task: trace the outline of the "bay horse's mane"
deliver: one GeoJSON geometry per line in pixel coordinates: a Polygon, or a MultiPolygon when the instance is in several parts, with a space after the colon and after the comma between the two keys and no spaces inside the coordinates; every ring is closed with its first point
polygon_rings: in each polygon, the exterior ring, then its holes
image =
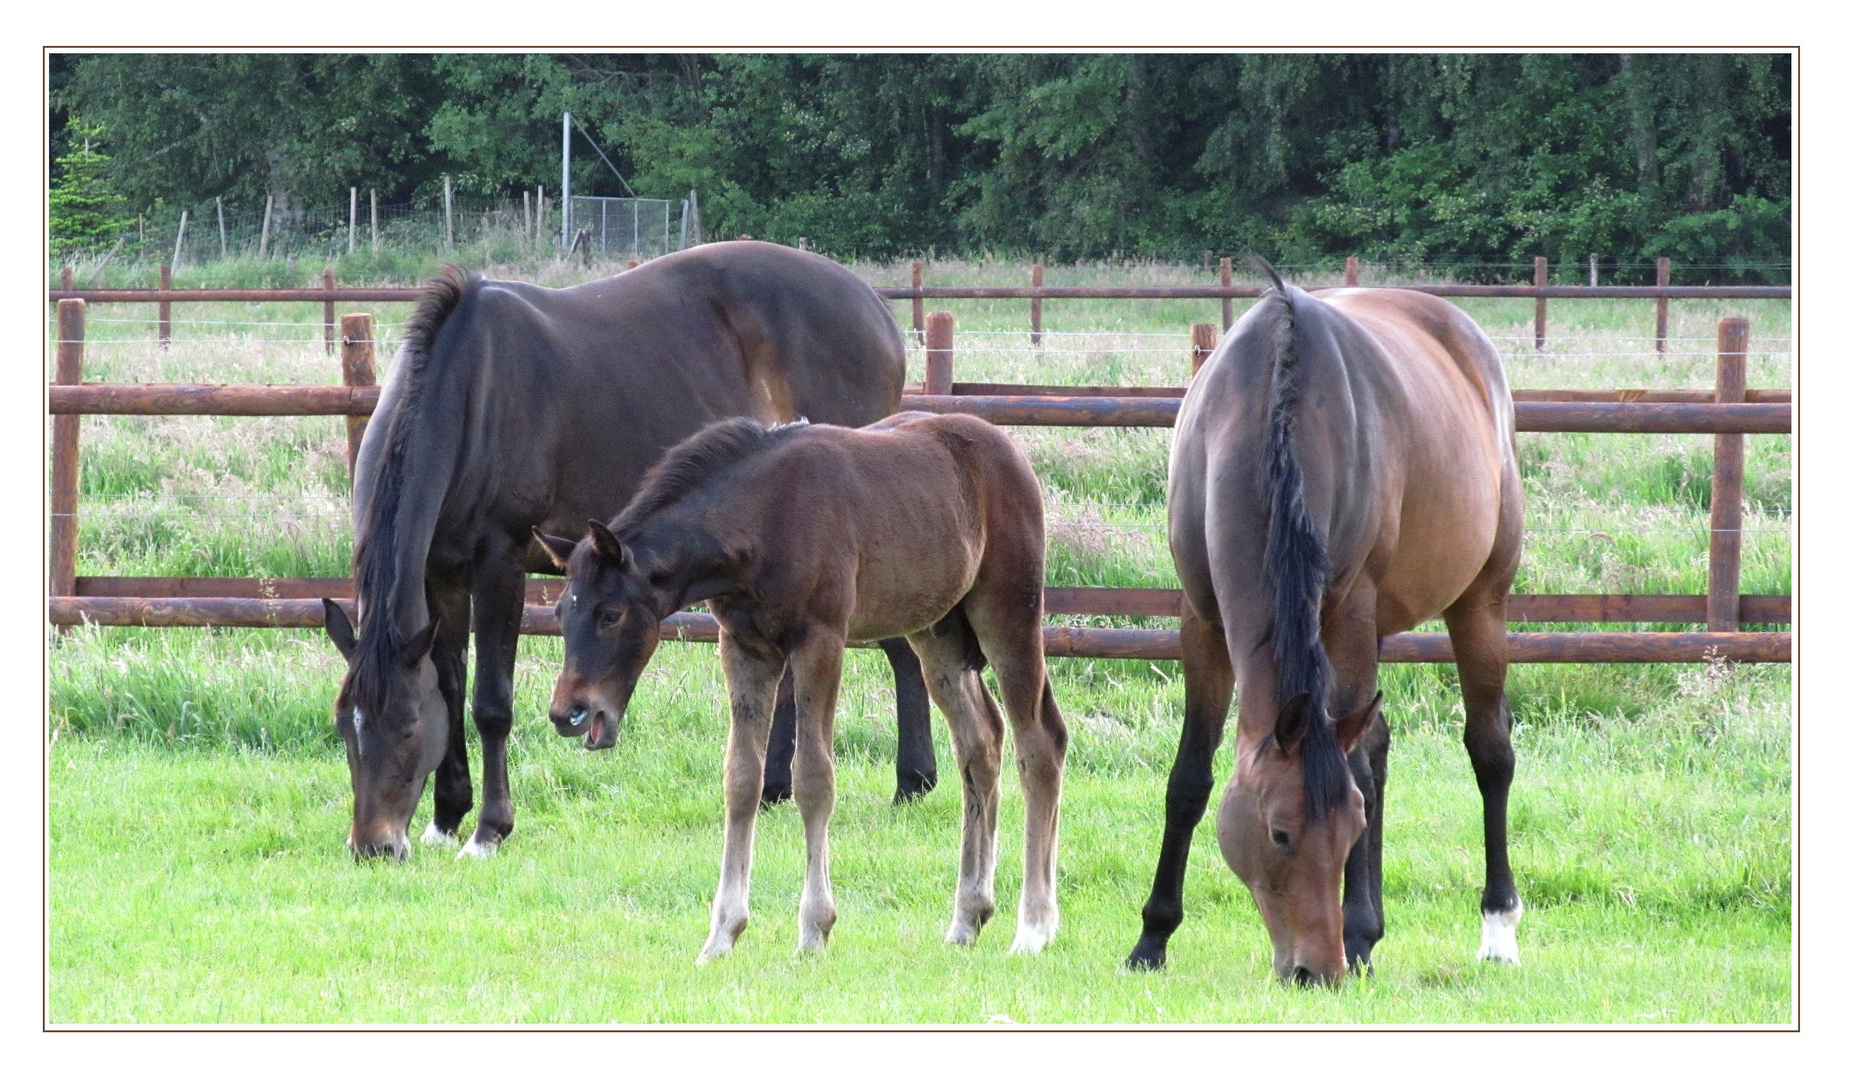
{"type": "Polygon", "coordinates": [[[1329,563],[1325,542],[1304,500],[1303,478],[1292,441],[1300,392],[1301,359],[1296,331],[1296,298],[1272,265],[1253,255],[1248,262],[1268,278],[1271,287],[1264,300],[1273,311],[1272,372],[1265,455],[1265,471],[1269,520],[1263,565],[1272,611],[1271,642],[1277,667],[1275,698],[1280,707],[1299,694],[1307,696],[1308,720],[1301,744],[1307,818],[1320,820],[1345,797],[1349,776],[1343,753],[1326,712],[1330,665],[1320,638],[1321,610],[1329,563]]]}
{"type": "Polygon", "coordinates": [[[610,524],[610,531],[620,539],[630,539],[650,517],[676,503],[725,468],[759,452],[781,438],[808,426],[806,419],[768,427],[751,418],[740,417],[716,421],[669,450],[642,478],[635,496],[610,524]]]}
{"type": "Polygon", "coordinates": [[[388,604],[397,586],[400,508],[403,502],[410,447],[425,400],[431,347],[444,324],[480,282],[480,275],[451,263],[426,282],[407,325],[397,362],[407,366],[398,389],[396,408],[388,420],[391,425],[388,444],[377,471],[363,521],[357,524],[352,566],[356,595],[363,607],[361,649],[354,663],[354,686],[383,689],[382,677],[404,640],[394,618],[374,616],[373,606],[388,604]]]}

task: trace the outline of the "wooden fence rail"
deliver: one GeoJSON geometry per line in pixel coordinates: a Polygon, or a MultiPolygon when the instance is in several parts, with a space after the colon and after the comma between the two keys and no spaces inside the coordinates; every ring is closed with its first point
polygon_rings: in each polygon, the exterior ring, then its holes
{"type": "MultiPolygon", "coordinates": [[[[1510,658],[1516,662],[1789,662],[1790,633],[1738,632],[1738,625],[1790,623],[1790,597],[1739,595],[1742,434],[1790,432],[1793,414],[1789,391],[1745,388],[1746,320],[1729,318],[1721,322],[1716,391],[1518,391],[1515,406],[1518,431],[1714,433],[1717,441],[1710,533],[1710,591],[1705,595],[1511,596],[1511,622],[1707,623],[1708,633],[1512,633],[1510,658]]],[[[48,619],[54,625],[313,627],[321,624],[319,597],[350,598],[353,588],[347,579],[78,578],[76,567],[77,419],[80,415],[334,415],[348,417],[349,466],[377,397],[371,316],[357,313],[340,319],[343,386],[82,385],[85,300],[60,301],[57,382],[48,388],[49,411],[54,414],[51,571],[48,619]]],[[[971,413],[1004,425],[1173,426],[1185,388],[1048,387],[954,382],[954,319],[941,311],[925,317],[926,393],[905,395],[903,408],[971,413]]],[[[1044,629],[1049,655],[1144,659],[1178,659],[1178,630],[1052,626],[1044,629]]],[[[1055,615],[1178,617],[1182,601],[1178,589],[1047,589],[1046,610],[1055,615]]],[[[1382,658],[1389,662],[1451,662],[1444,634],[1399,634],[1383,643],[1382,658]]],[[[531,582],[523,632],[558,633],[551,608],[558,582],[531,582]]],[[[713,640],[717,631],[709,616],[681,612],[668,627],[683,640],[713,640]]],[[[1186,354],[1195,370],[1217,341],[1217,327],[1198,323],[1186,354]]]]}

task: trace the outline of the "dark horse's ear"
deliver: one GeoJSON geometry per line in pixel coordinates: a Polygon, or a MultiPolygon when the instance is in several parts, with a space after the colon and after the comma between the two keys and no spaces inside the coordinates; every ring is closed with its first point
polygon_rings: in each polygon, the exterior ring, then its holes
{"type": "Polygon", "coordinates": [[[1299,692],[1280,706],[1274,728],[1274,742],[1280,752],[1287,756],[1295,754],[1308,730],[1308,725],[1313,720],[1308,692],[1299,692]]]}
{"type": "Polygon", "coordinates": [[[400,648],[397,658],[398,663],[403,667],[412,668],[419,664],[430,652],[439,626],[439,620],[433,618],[425,627],[410,639],[400,648]]]}
{"type": "Polygon", "coordinates": [[[1380,715],[1383,698],[1382,692],[1377,692],[1369,703],[1350,712],[1337,720],[1335,730],[1338,741],[1345,754],[1351,752],[1374,721],[1380,715]]]}
{"type": "Polygon", "coordinates": [[[594,548],[603,559],[620,569],[628,563],[628,552],[624,546],[604,524],[592,519],[589,523],[590,535],[594,548]]]}
{"type": "Polygon", "coordinates": [[[327,634],[342,656],[350,662],[357,647],[357,639],[353,628],[343,609],[333,599],[323,598],[324,612],[324,624],[327,634]]]}
{"type": "Polygon", "coordinates": [[[535,527],[532,534],[559,570],[567,569],[569,558],[576,545],[571,540],[542,533],[535,527]]]}

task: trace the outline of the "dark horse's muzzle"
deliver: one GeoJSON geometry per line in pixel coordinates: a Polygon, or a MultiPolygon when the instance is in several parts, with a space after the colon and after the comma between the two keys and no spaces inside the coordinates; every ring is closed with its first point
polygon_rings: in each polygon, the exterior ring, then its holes
{"type": "Polygon", "coordinates": [[[619,717],[604,702],[596,701],[574,700],[561,707],[556,702],[548,713],[556,732],[563,737],[584,737],[586,750],[602,750],[613,746],[616,741],[619,717]]]}

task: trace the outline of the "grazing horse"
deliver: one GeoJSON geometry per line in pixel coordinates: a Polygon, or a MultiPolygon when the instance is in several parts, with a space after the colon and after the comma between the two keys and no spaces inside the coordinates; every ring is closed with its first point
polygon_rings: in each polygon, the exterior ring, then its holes
{"type": "Polygon", "coordinates": [[[1181,630],[1186,702],[1180,744],[1168,784],[1162,851],[1130,967],[1159,968],[1182,915],[1182,886],[1191,835],[1205,808],[1235,680],[1239,684],[1234,773],[1222,796],[1217,833],[1224,858],[1251,891],[1270,935],[1276,975],[1301,984],[1335,984],[1347,968],[1366,969],[1384,928],[1381,900],[1381,817],[1389,739],[1376,686],[1379,640],[1443,614],[1455,653],[1466,713],[1464,739],[1483,801],[1487,871],[1479,958],[1518,962],[1515,927],[1522,910],[1506,855],[1506,804],[1514,763],[1506,701],[1506,597],[1520,557],[1524,507],[1513,444],[1513,407],[1499,359],[1481,330],[1454,305],[1410,290],[1340,289],[1310,297],[1258,262],[1272,286],[1204,365],[1183,401],[1169,460],[1169,536],[1186,599],[1181,630]]]}
{"type": "Polygon", "coordinates": [[[1025,802],[1025,866],[1013,952],[1036,953],[1053,939],[1058,922],[1054,875],[1059,795],[1067,735],[1047,678],[1042,641],[1043,510],[1037,478],[1023,455],[1001,431],[973,416],[906,413],[861,430],[799,423],[767,428],[747,418],[716,423],[669,452],[610,526],[594,523],[584,541],[538,537],[568,574],[558,606],[567,654],[551,700],[550,717],[561,736],[585,735],[589,747],[611,745],[638,678],[657,646],[660,620],[688,603],[705,600],[720,623],[719,651],[729,690],[731,718],[725,761],[725,823],[720,879],[700,963],[729,953],[746,924],[753,835],[773,697],[785,666],[794,672],[797,728],[793,796],[801,813],[808,859],[798,918],[798,951],[822,949],[836,918],[828,869],[827,824],[834,804],[833,719],[845,644],[904,633],[921,658],[929,692],[945,716],[963,783],[962,851],[948,942],[970,945],[993,912],[1003,719],[979,672],[991,662],[1014,739],[1025,802]]]}
{"type": "MultiPolygon", "coordinates": [[[[432,282],[419,302],[358,454],[354,482],[354,576],[362,630],[358,635],[337,604],[325,603],[326,630],[350,665],[335,705],[335,722],[346,747],[354,798],[349,844],[357,855],[406,855],[408,825],[428,777],[435,772],[434,812],[424,840],[451,844],[473,801],[462,718],[468,636],[473,621],[477,656],[473,708],[482,743],[483,806],[465,855],[490,854],[514,829],[505,748],[512,721],[513,674],[527,572],[558,572],[531,537],[535,527],[580,536],[586,519],[608,517],[630,500],[646,470],[669,448],[716,419],[745,415],[771,423],[800,417],[858,426],[891,414],[900,403],[904,342],[885,303],[847,269],[820,256],[770,244],[731,242],[674,253],[615,277],[560,290],[480,278],[454,267],[432,282]]],[[[915,656],[897,639],[882,643],[898,677],[900,797],[921,794],[936,781],[926,698],[915,656]]],[[[784,734],[782,779],[773,776],[764,796],[787,795],[790,735],[784,734]]]]}

